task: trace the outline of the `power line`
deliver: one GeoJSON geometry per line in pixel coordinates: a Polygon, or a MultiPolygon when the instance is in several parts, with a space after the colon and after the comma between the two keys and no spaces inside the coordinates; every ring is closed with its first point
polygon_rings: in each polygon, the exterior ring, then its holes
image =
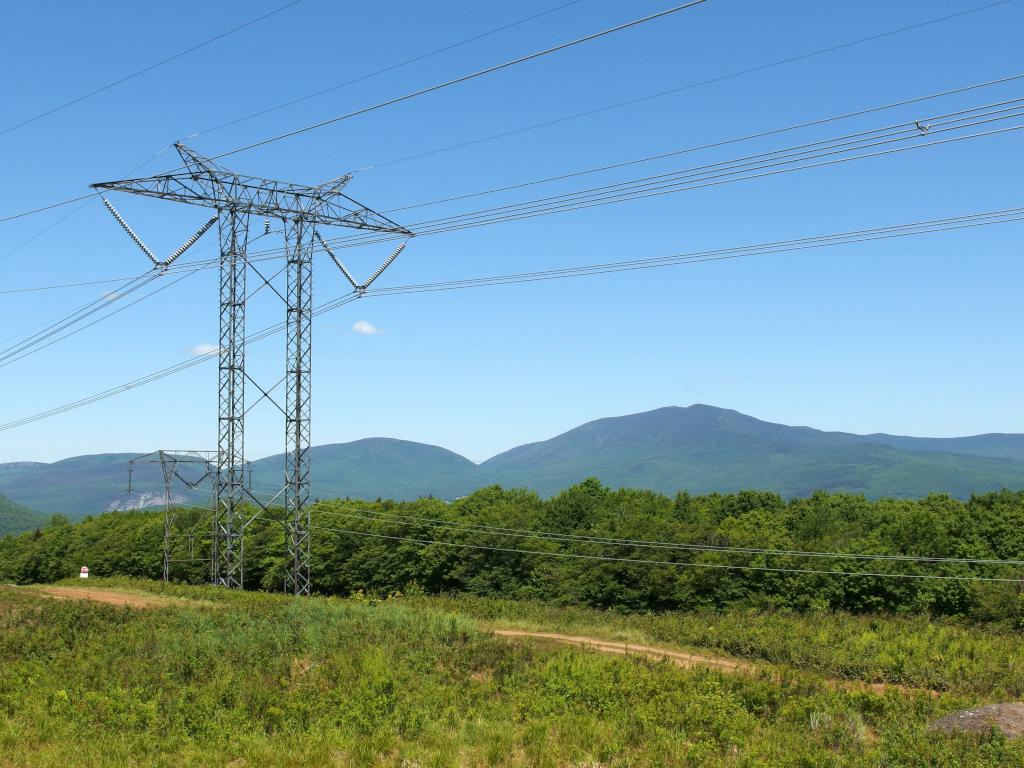
{"type": "Polygon", "coordinates": [[[113,302],[138,290],[159,277],[159,273],[149,272],[136,277],[127,284],[111,294],[96,299],[48,324],[41,330],[31,334],[22,340],[0,352],[0,360],[28,348],[42,340],[94,314],[113,302]]]}
{"type": "Polygon", "coordinates": [[[15,214],[12,214],[0,219],[0,223],[7,222],[50,210],[80,201],[96,197],[97,193],[90,193],[48,205],[15,214]]]}
{"type": "Polygon", "coordinates": [[[399,541],[424,545],[435,545],[461,549],[502,552],[525,555],[635,564],[690,568],[833,576],[854,577],[900,578],[904,579],[979,582],[998,582],[1019,584],[1021,579],[964,575],[913,574],[895,572],[841,571],[818,569],[793,568],[700,562],[686,562],[630,558],[554,551],[526,550],[515,548],[477,545],[390,535],[321,526],[311,526],[316,530],[333,532],[356,536],[399,541]]]}
{"type": "MultiPolygon", "coordinates": [[[[39,238],[60,225],[87,206],[91,202],[92,198],[90,197],[63,215],[20,243],[20,244],[0,255],[0,261],[4,260],[21,250],[39,238]]],[[[7,291],[0,291],[1,294],[7,291]]]]}
{"type": "Polygon", "coordinates": [[[330,125],[345,120],[403,102],[496,72],[523,63],[579,45],[658,19],[663,18],[706,2],[706,0],[690,0],[690,1],[665,10],[536,52],[523,56],[465,75],[331,118],[215,155],[210,159],[215,160],[246,151],[330,125]]]}
{"type": "Polygon", "coordinates": [[[371,296],[432,292],[533,282],[622,272],[734,259],[744,257],[792,252],[840,245],[844,245],[966,229],[1024,220],[1024,208],[1012,209],[993,216],[975,215],[916,226],[884,228],[844,236],[812,238],[798,241],[787,241],[761,247],[744,247],[687,253],[647,259],[612,262],[548,270],[473,278],[407,286],[372,289],[365,294],[371,296]]]}
{"type": "MultiPolygon", "coordinates": [[[[439,199],[387,209],[384,213],[394,213],[520,189],[669,158],[719,148],[733,144],[764,138],[849,119],[925,101],[970,91],[1023,78],[1024,74],[953,89],[931,94],[813,120],[778,128],[721,140],[710,143],[677,149],[603,165],[479,191],[454,195],[439,199]]],[[[856,136],[898,128],[917,129],[917,121],[904,121],[881,129],[851,134],[856,136]]],[[[1024,99],[1015,99],[995,103],[1000,105],[1021,103],[1024,99]]],[[[989,107],[978,107],[950,114],[957,115],[989,107]]],[[[801,146],[813,146],[820,142],[801,146]]]]}
{"type": "MultiPolygon", "coordinates": [[[[831,235],[822,235],[798,240],[780,241],[759,246],[746,246],[651,259],[617,262],[532,273],[518,273],[510,275],[369,290],[366,295],[380,295],[447,290],[550,279],[618,271],[695,263],[753,255],[781,253],[828,246],[978,227],[1024,219],[1024,207],[1002,210],[831,235]]],[[[38,421],[85,406],[182,371],[213,358],[218,354],[217,350],[155,372],[127,383],[57,407],[0,425],[0,432],[38,421]]],[[[351,293],[334,299],[316,308],[313,314],[320,315],[359,299],[361,294],[351,293]]],[[[248,338],[246,344],[279,332],[284,328],[284,323],[277,323],[248,338]]]]}
{"type": "Polygon", "coordinates": [[[424,60],[526,23],[549,15],[584,1],[582,0],[573,0],[546,10],[472,36],[429,52],[402,61],[318,91],[276,105],[191,134],[187,138],[196,138],[265,115],[344,88],[424,60]]]}
{"type": "MultiPolygon", "coordinates": [[[[1024,128],[1023,124],[1006,128],[990,130],[892,148],[837,157],[833,156],[916,139],[916,135],[892,136],[846,148],[823,148],[812,153],[798,150],[779,150],[768,155],[792,152],[790,157],[766,158],[771,161],[751,165],[748,158],[650,176],[512,204],[468,212],[448,217],[421,221],[408,225],[421,236],[519,220],[680,192],[841,164],[857,160],[892,155],[907,151],[1004,134],[1024,128]],[[828,158],[819,162],[810,161],[828,158]]],[[[340,247],[356,247],[394,239],[356,236],[331,239],[329,245],[340,247]]],[[[1024,116],[1022,111],[934,131],[932,135],[978,126],[995,121],[1024,116]]]]}
{"type": "MultiPolygon", "coordinates": [[[[73,317],[77,314],[86,310],[98,303],[108,300],[108,296],[102,296],[91,301],[75,310],[55,316],[36,325],[0,340],[0,343],[5,343],[30,334],[34,331],[46,327],[53,327],[63,321],[73,317]]],[[[134,282],[142,279],[147,273],[134,276],[128,276],[108,281],[123,283],[111,293],[116,293],[126,288],[134,282]]],[[[10,292],[28,292],[34,290],[31,288],[26,289],[14,289],[10,292]]],[[[42,286],[39,290],[49,290],[58,286],[42,286]]]]}
{"type": "MultiPolygon", "coordinates": [[[[598,193],[617,192],[653,182],[658,184],[679,179],[702,179],[709,173],[749,171],[782,165],[782,161],[800,162],[846,152],[859,151],[877,146],[960,130],[1002,120],[1024,116],[1024,99],[1013,99],[1009,109],[996,109],[967,119],[949,120],[952,125],[936,122],[948,116],[938,116],[925,119],[926,127],[918,128],[914,122],[851,134],[801,145],[663,173],[636,178],[622,182],[583,189],[579,191],[439,218],[419,221],[413,224],[419,235],[425,228],[491,213],[518,210],[544,203],[561,202],[598,193]]],[[[543,183],[547,180],[537,180],[520,186],[543,183]]],[[[930,146],[941,142],[921,142],[921,146],[930,146]]],[[[473,194],[491,194],[491,190],[473,194]]],[[[991,109],[987,106],[969,110],[991,109]]],[[[962,138],[976,138],[972,135],[962,138]]]]}
{"type": "MultiPolygon", "coordinates": [[[[376,289],[365,292],[371,295],[385,295],[439,291],[520,283],[629,271],[784,252],[941,232],[1017,221],[1024,218],[1024,209],[1018,208],[864,230],[749,246],[685,253],[635,260],[627,260],[536,271],[376,289]]],[[[54,334],[50,333],[26,342],[10,351],[0,354],[0,368],[10,356],[17,360],[25,356],[24,349],[40,343],[54,334]]],[[[188,270],[186,276],[207,267],[199,266],[188,270]]],[[[55,330],[59,331],[82,318],[78,318],[55,330]]]]}
{"type": "MultiPolygon", "coordinates": [[[[74,326],[113,303],[122,299],[154,281],[168,274],[169,270],[151,270],[136,277],[120,288],[113,292],[97,299],[74,311],[59,318],[45,327],[12,346],[0,351],[0,367],[34,353],[118,313],[163,290],[170,287],[188,276],[217,264],[220,260],[211,260],[207,262],[195,262],[184,269],[174,270],[183,274],[179,277],[127,305],[123,306],[104,316],[44,344],[49,339],[74,326]]],[[[253,242],[260,240],[269,233],[264,233],[254,238],[253,242]]]]}
{"type": "Polygon", "coordinates": [[[0,294],[9,294],[28,293],[71,288],[83,287],[121,282],[132,279],[129,275],[124,277],[69,283],[63,283],[38,286],[33,286],[10,289],[0,289],[0,294]]]}
{"type": "Polygon", "coordinates": [[[296,5],[303,0],[292,0],[291,2],[188,48],[82,95],[8,127],[0,131],[0,136],[4,135],[108,90],[187,55],[244,29],[296,5]]]}
{"type": "MultiPolygon", "coordinates": [[[[364,171],[384,167],[466,147],[526,132],[615,109],[633,105],[657,98],[716,83],[733,78],[832,52],[967,15],[1008,3],[1014,0],[999,0],[996,2],[863,38],[747,69],[591,110],[453,145],[388,161],[375,163],[360,169],[364,171]]],[[[1011,81],[1021,78],[1024,74],[1018,74],[980,84],[894,104],[896,106],[1011,81]]],[[[86,195],[0,218],[0,223],[17,219],[90,198],[96,195],[86,195]]],[[[189,135],[192,137],[208,133],[262,113],[256,113],[247,117],[189,135]]],[[[851,113],[850,117],[864,113],[851,113]]],[[[564,7],[559,6],[548,13],[564,7]]]]}
{"type": "MultiPolygon", "coordinates": [[[[183,371],[217,357],[220,350],[213,350],[177,364],[157,371],[126,383],[64,405],[14,421],[0,425],[0,432],[77,409],[183,371]]],[[[333,310],[359,298],[357,294],[350,294],[330,301],[315,310],[313,314],[320,314],[333,310]]],[[[246,346],[251,343],[281,332],[285,328],[285,323],[276,323],[246,338],[246,346]]]]}
{"type": "MultiPolygon", "coordinates": [[[[710,149],[741,142],[789,132],[808,127],[825,124],[877,112],[1002,84],[1024,78],[1024,73],[993,80],[976,83],[925,95],[830,116],[753,134],[731,138],[704,145],[689,147],[644,157],[501,187],[428,201],[389,210],[388,213],[449,202],[532,186],[684,154],[710,149]]],[[[100,281],[36,286],[14,289],[0,290],[0,294],[7,293],[23,293],[120,281],[129,278],[123,277],[100,281]]],[[[815,142],[772,152],[748,156],[730,161],[697,167],[697,169],[708,169],[758,157],[767,157],[827,143],[815,142]]],[[[875,129],[874,132],[903,127],[912,133],[919,130],[915,127],[918,121],[909,121],[888,126],[884,129],[875,129]]],[[[868,131],[850,134],[832,139],[833,142],[872,133],[868,131]]],[[[992,104],[947,114],[957,115],[992,107],[992,104]]],[[[187,268],[200,262],[185,262],[172,267],[170,271],[187,268]]],[[[280,248],[259,252],[264,255],[283,252],[280,248]]],[[[1020,100],[1007,100],[994,105],[1014,104],[1020,100]]],[[[219,262],[215,258],[204,263],[215,267],[219,262]]],[[[694,167],[677,173],[693,172],[694,167]]],[[[250,261],[260,260],[250,255],[250,261]]]]}
{"type": "MultiPolygon", "coordinates": [[[[84,325],[79,325],[78,319],[74,323],[74,327],[69,330],[70,323],[56,330],[37,339],[30,344],[10,353],[0,354],[0,369],[20,360],[68,338],[129,308],[173,286],[200,270],[191,270],[179,276],[175,279],[164,283],[152,291],[84,325]],[[63,329],[66,333],[60,334],[63,329]]],[[[122,298],[124,294],[119,294],[112,301],[122,298]]]]}
{"type": "Polygon", "coordinates": [[[427,151],[365,166],[361,170],[377,169],[465,148],[476,145],[591,116],[717,83],[856,46],[985,10],[1008,3],[1013,0],[1000,0],[996,2],[960,12],[932,19],[851,41],[722,75],[597,108],[466,141],[427,151]]]}
{"type": "MultiPolygon", "coordinates": [[[[920,120],[839,136],[834,138],[634,179],[516,203],[466,212],[448,217],[423,220],[409,225],[420,236],[443,233],[635,200],[840,164],[851,161],[891,155],[910,150],[987,137],[1019,130],[1023,125],[928,141],[924,138],[1024,116],[1024,99],[1014,99],[955,112],[925,118],[926,126],[920,120]],[[913,145],[868,152],[863,150],[907,141],[918,141],[913,145]],[[976,113],[967,119],[962,115],[976,113]]],[[[356,235],[328,240],[327,245],[343,248],[359,247],[392,240],[392,236],[356,235]]],[[[279,254],[280,248],[251,254],[254,259],[279,254]]]]}
{"type": "Polygon", "coordinates": [[[643,540],[596,536],[584,536],[539,530],[519,529],[428,518],[375,510],[354,509],[374,516],[320,510],[320,514],[330,515],[372,522],[381,522],[399,525],[404,524],[465,530],[515,538],[528,537],[561,542],[591,544],[603,544],[644,548],[734,554],[751,554],[815,558],[949,563],[953,564],[1004,565],[1024,566],[1024,560],[968,558],[882,554],[848,553],[821,551],[791,550],[643,540]]]}

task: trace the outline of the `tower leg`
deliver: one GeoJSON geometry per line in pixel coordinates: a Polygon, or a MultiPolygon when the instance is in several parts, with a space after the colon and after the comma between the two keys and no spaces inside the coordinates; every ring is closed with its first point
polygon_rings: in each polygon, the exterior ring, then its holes
{"type": "Polygon", "coordinates": [[[164,482],[164,489],[165,499],[163,521],[163,551],[162,578],[164,583],[169,583],[171,552],[171,538],[174,519],[172,512],[172,484],[174,468],[173,459],[160,451],[161,468],[164,482]]]}
{"type": "Polygon", "coordinates": [[[287,255],[287,292],[286,429],[285,474],[286,542],[289,572],[286,577],[285,592],[307,596],[310,592],[310,461],[309,456],[310,436],[312,282],[312,227],[300,219],[285,222],[285,243],[287,255]]]}
{"type": "Polygon", "coordinates": [[[244,481],[244,373],[246,252],[248,233],[248,215],[229,210],[222,212],[219,220],[220,254],[220,316],[218,418],[218,447],[215,483],[216,500],[213,517],[213,544],[211,574],[214,585],[241,589],[243,582],[241,507],[244,481]]]}

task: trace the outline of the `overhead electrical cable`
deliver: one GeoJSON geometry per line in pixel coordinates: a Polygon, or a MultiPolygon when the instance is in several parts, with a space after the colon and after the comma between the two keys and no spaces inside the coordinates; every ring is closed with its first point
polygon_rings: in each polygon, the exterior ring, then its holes
{"type": "MultiPolygon", "coordinates": [[[[370,170],[446,152],[592,115],[698,87],[711,84],[750,73],[815,56],[900,33],[1004,4],[1015,0],[1000,0],[998,2],[879,34],[764,65],[622,102],[505,132],[418,154],[365,166],[359,170],[370,170]]],[[[896,103],[890,106],[898,106],[984,87],[988,87],[1023,78],[1024,74],[1017,74],[944,92],[896,103]]],[[[73,198],[0,218],[0,223],[10,221],[97,196],[93,193],[73,198]]],[[[216,129],[208,129],[202,132],[190,134],[190,138],[216,129]]],[[[861,113],[852,113],[850,117],[876,110],[871,109],[861,113]]]]}
{"type": "MultiPolygon", "coordinates": [[[[608,165],[564,173],[559,175],[476,192],[465,193],[440,199],[389,209],[390,213],[532,186],[660,159],[699,151],[788,132],[811,126],[824,124],[973,90],[1024,78],[1024,73],[1002,79],[969,85],[890,103],[774,129],[759,133],[736,137],[709,144],[684,148],[654,155],[622,161],[608,165]]],[[[0,290],[0,293],[23,293],[53,289],[77,287],[91,283],[69,283],[0,290]]],[[[917,121],[907,121],[888,126],[888,130],[901,127],[909,132],[918,131],[917,121]]],[[[282,248],[249,253],[250,261],[261,260],[263,256],[284,252],[282,248]]],[[[794,147],[783,150],[746,156],[743,160],[794,151],[794,147]]],[[[168,270],[186,269],[200,262],[195,261],[176,264],[168,270]]],[[[219,259],[210,259],[203,263],[211,268],[219,265],[219,259]]],[[[839,138],[847,139],[868,133],[863,131],[839,138]]],[[[814,142],[800,146],[807,147],[824,143],[814,142]]],[[[112,283],[129,277],[108,279],[112,283]]],[[[1007,100],[996,104],[1008,104],[1017,100],[1007,100]]],[[[962,110],[959,112],[946,114],[961,114],[972,110],[962,110]]],[[[980,110],[991,105],[971,109],[980,110]]]]}
{"type": "Polygon", "coordinates": [[[421,284],[370,289],[365,295],[373,296],[444,291],[514,284],[642,270],[733,259],[745,257],[796,252],[805,250],[975,228],[997,224],[1024,221],[1024,207],[989,216],[977,215],[916,226],[886,228],[843,236],[814,238],[802,241],[786,241],[761,247],[745,247],[598,264],[421,284]]]}
{"type": "MultiPolygon", "coordinates": [[[[429,228],[496,213],[516,212],[542,205],[559,204],[579,198],[588,198],[595,195],[613,193],[683,180],[703,180],[772,167],[858,151],[897,142],[906,142],[996,122],[1024,117],[1024,98],[1014,100],[1010,108],[992,110],[986,113],[945,123],[938,117],[922,121],[928,129],[920,129],[913,123],[896,130],[890,127],[857,133],[788,148],[652,175],[542,198],[458,214],[451,216],[417,221],[411,225],[420,235],[429,228]]],[[[331,240],[332,245],[367,237],[361,233],[331,240]]],[[[931,146],[942,142],[920,141],[920,146],[931,146]]],[[[972,138],[988,135],[988,132],[961,137],[972,138]]]]}
{"type": "MultiPolygon", "coordinates": [[[[0,431],[13,428],[79,408],[164,378],[216,358],[220,350],[213,350],[177,364],[81,399],[26,418],[0,425],[0,431]]],[[[315,315],[333,310],[359,298],[358,294],[353,293],[328,302],[314,310],[315,315]]],[[[285,322],[275,324],[247,337],[245,342],[246,346],[253,342],[261,340],[284,330],[285,322]]]]}
{"type": "MultiPolygon", "coordinates": [[[[36,325],[7,337],[0,339],[0,343],[6,343],[30,335],[34,332],[45,327],[54,326],[78,313],[87,309],[95,304],[106,300],[107,296],[101,296],[74,310],[50,318],[36,325]]],[[[129,276],[115,279],[98,281],[102,283],[122,283],[120,287],[109,293],[115,293],[125,288],[133,282],[144,277],[145,273],[141,275],[129,276]]],[[[64,284],[57,286],[40,286],[38,290],[50,290],[60,287],[69,287],[77,284],[64,284]]],[[[35,288],[13,289],[9,292],[15,293],[30,292],[35,288]]]]}
{"type": "Polygon", "coordinates": [[[0,130],[0,136],[4,135],[115,87],[212,44],[286,10],[298,4],[304,0],[293,0],[288,3],[237,26],[145,67],[115,80],[89,92],[0,130]]]}
{"type": "Polygon", "coordinates": [[[87,206],[92,202],[93,196],[88,199],[81,201],[79,205],[66,212],[61,216],[21,242],[21,243],[0,255],[0,261],[4,260],[26,247],[36,240],[60,225],[87,206]]]}
{"type": "Polygon", "coordinates": [[[96,192],[75,197],[59,202],[29,210],[14,214],[8,215],[0,219],[0,223],[6,222],[40,213],[80,201],[90,199],[98,196],[96,192]]]}
{"type": "MultiPolygon", "coordinates": [[[[82,210],[94,200],[100,197],[100,192],[94,192],[84,198],[80,204],[15,247],[0,256],[0,261],[9,257],[67,220],[82,210]]],[[[173,145],[169,145],[162,148],[129,171],[125,175],[130,176],[157,158],[173,145]]],[[[57,206],[51,206],[45,209],[38,209],[34,212],[38,212],[57,206]]],[[[75,202],[75,198],[65,202],[75,202]]]]}
{"type": "MultiPolygon", "coordinates": [[[[763,64],[623,101],[502,132],[386,161],[376,162],[358,170],[377,169],[453,151],[563,123],[642,103],[659,98],[710,85],[792,63],[823,55],[957,18],[1006,4],[1014,0],[1001,0],[952,14],[901,27],[877,34],[763,64]]],[[[1016,79],[1019,75],[1007,79],[1016,79]]]]}
{"type": "Polygon", "coordinates": [[[833,559],[878,560],[959,564],[1024,566],[1024,560],[972,558],[940,556],[921,556],[901,554],[880,554],[800,550],[718,545],[698,543],[659,541],[561,533],[547,531],[494,526],[400,514],[382,510],[369,510],[358,508],[352,508],[355,512],[337,512],[330,510],[319,510],[318,514],[387,524],[431,527],[516,538],[533,538],[557,542],[622,546],[649,549],[662,549],[704,553],[744,554],[833,559]]]}
{"type": "Polygon", "coordinates": [[[513,28],[583,2],[583,0],[572,0],[544,11],[531,15],[430,51],[329,87],[249,114],[191,134],[189,138],[203,136],[280,110],[402,68],[513,28]]]}
{"type": "MultiPolygon", "coordinates": [[[[815,151],[800,150],[779,150],[769,155],[792,154],[768,158],[756,163],[746,158],[633,179],[627,181],[434,219],[424,220],[407,225],[420,236],[531,218],[615,203],[664,195],[841,164],[852,161],[892,155],[912,150],[983,138],[1021,130],[1024,124],[931,140],[927,137],[1011,119],[1024,118],[1024,105],[1016,111],[915,135],[891,136],[844,146],[821,148],[815,151]],[[911,145],[874,149],[896,143],[914,141],[911,145]]],[[[331,247],[356,247],[396,239],[390,236],[352,235],[327,241],[331,247]]]]}
{"type": "Polygon", "coordinates": [[[126,304],[121,305],[112,311],[83,325],[79,320],[60,329],[63,333],[56,331],[37,340],[27,347],[15,352],[0,355],[0,369],[27,357],[66,339],[123,311],[173,286],[200,270],[195,269],[184,273],[169,281],[164,282],[152,291],[141,296],[126,304]]]}
{"type": "Polygon", "coordinates": [[[100,311],[114,302],[137,291],[154,280],[159,276],[156,272],[151,271],[140,275],[118,289],[94,300],[77,309],[60,317],[34,333],[30,333],[27,337],[11,346],[0,351],[0,359],[16,354],[49,337],[100,311]]]}
{"type": "Polygon", "coordinates": [[[398,541],[428,546],[433,545],[480,551],[490,551],[535,556],[647,565],[654,565],[681,568],[728,570],[775,573],[853,577],[896,578],[915,580],[925,580],[1020,583],[1022,579],[968,575],[938,574],[913,574],[897,572],[881,572],[833,570],[716,563],[642,559],[558,551],[531,550],[508,547],[499,547],[402,536],[396,536],[355,530],[313,525],[312,529],[362,537],[398,541]]]}
{"type": "MultiPolygon", "coordinates": [[[[365,295],[385,295],[403,292],[425,292],[551,279],[588,274],[676,265],[762,254],[791,252],[809,248],[822,247],[921,234],[927,234],[1024,220],[1024,207],[999,210],[893,226],[763,244],[760,252],[757,246],[745,246],[660,258],[608,263],[604,264],[501,276],[368,290],[365,295]]],[[[127,383],[57,407],[0,425],[0,431],[5,431],[79,408],[174,374],[216,357],[218,352],[214,351],[155,372],[127,383]]],[[[354,292],[336,298],[317,307],[313,314],[318,316],[361,298],[361,294],[354,292]]],[[[246,344],[283,331],[285,323],[278,323],[246,338],[246,344]]]]}
{"type": "Polygon", "coordinates": [[[676,13],[702,4],[708,0],[689,0],[691,1],[613,27],[572,40],[440,83],[429,86],[400,96],[327,119],[230,150],[214,155],[210,160],[215,160],[243,152],[302,134],[358,116],[400,103],[490,74],[576,46],[590,42],[676,13]]]}
{"type": "Polygon", "coordinates": [[[121,277],[70,283],[62,283],[38,286],[32,286],[9,289],[0,289],[0,294],[10,294],[39,292],[51,290],[65,289],[108,284],[120,282],[131,279],[130,275],[121,277]]]}
{"type": "MultiPolygon", "coordinates": [[[[965,91],[971,89],[957,89],[939,93],[801,123],[695,146],[663,152],[522,182],[505,185],[387,209],[384,213],[392,214],[414,209],[438,205],[550,183],[588,175],[723,147],[732,144],[764,138],[810,127],[827,124],[965,91]]],[[[845,135],[846,139],[899,129],[905,132],[921,133],[920,120],[905,121],[884,127],[845,135]]],[[[997,102],[993,105],[970,108],[947,114],[942,117],[958,116],[998,106],[1019,106],[1024,104],[1024,97],[997,102]]],[[[796,147],[813,147],[830,141],[821,140],[796,147]]],[[[775,152],[749,156],[760,157],[788,150],[776,150],[775,152]]],[[[931,127],[930,118],[923,121],[931,127]]]]}
{"type": "MultiPolygon", "coordinates": [[[[167,275],[170,270],[151,270],[138,276],[117,290],[108,294],[61,318],[10,347],[0,351],[0,368],[25,357],[73,335],[134,305],[170,287],[185,278],[208,267],[204,262],[198,262],[192,267],[174,272],[181,276],[166,283],[149,293],[85,325],[80,325],[84,320],[156,280],[167,275]]],[[[255,242],[270,233],[264,233],[251,240],[255,242]]]]}
{"type": "MultiPolygon", "coordinates": [[[[1024,98],[1006,102],[974,108],[950,115],[960,115],[964,112],[979,112],[969,118],[947,119],[949,115],[939,115],[930,119],[928,130],[917,121],[895,126],[859,132],[816,142],[638,178],[611,184],[433,219],[422,220],[409,225],[420,237],[428,235],[484,226],[658,196],[840,164],[855,160],[892,155],[905,151],[982,138],[1020,130],[1024,125],[928,140],[933,137],[1001,121],[1024,117],[1024,98]],[[870,152],[864,151],[891,144],[912,141],[916,144],[870,152]]],[[[327,240],[326,245],[339,248],[359,247],[394,240],[394,236],[357,234],[327,240]]],[[[250,252],[250,258],[255,260],[281,255],[281,249],[250,252]]]]}

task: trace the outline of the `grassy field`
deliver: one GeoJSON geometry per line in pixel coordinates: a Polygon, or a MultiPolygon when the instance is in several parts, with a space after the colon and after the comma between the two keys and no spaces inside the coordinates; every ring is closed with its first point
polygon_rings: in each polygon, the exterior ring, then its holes
{"type": "Polygon", "coordinates": [[[1024,766],[1024,747],[995,735],[950,737],[927,733],[927,722],[956,709],[1017,696],[1021,672],[1012,666],[1023,645],[1014,633],[898,619],[748,614],[630,616],[481,599],[400,598],[391,600],[291,599],[275,595],[120,581],[114,585],[167,598],[146,609],[53,600],[30,588],[0,588],[0,766],[310,766],[314,765],[507,766],[1024,766]],[[516,625],[653,641],[679,648],[703,648],[774,662],[758,675],[678,668],[667,663],[494,637],[487,628],[516,625]],[[870,691],[837,686],[827,678],[878,680],[943,689],[870,691]]]}

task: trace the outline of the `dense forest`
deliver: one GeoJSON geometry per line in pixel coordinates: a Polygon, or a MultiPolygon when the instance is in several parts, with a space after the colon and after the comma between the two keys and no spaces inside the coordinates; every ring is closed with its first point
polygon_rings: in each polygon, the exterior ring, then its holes
{"type": "MultiPolygon", "coordinates": [[[[821,493],[788,501],[765,491],[670,497],[646,491],[610,489],[591,479],[546,500],[531,492],[490,486],[452,503],[427,498],[410,502],[325,500],[313,505],[313,589],[322,594],[461,593],[640,611],[743,606],[799,610],[911,611],[1015,622],[1024,614],[1020,585],[1024,564],[986,561],[1024,560],[1024,492],[1001,491],[961,501],[939,494],[916,500],[871,500],[855,495],[821,493]]],[[[162,512],[119,512],[90,517],[75,525],[59,517],[33,532],[0,538],[0,581],[23,583],[52,581],[74,575],[86,564],[94,575],[161,576],[162,512]]],[[[267,514],[248,527],[245,546],[246,588],[280,591],[285,573],[283,525],[267,514]]],[[[199,584],[206,580],[210,524],[197,509],[180,509],[176,524],[172,578],[199,584]]]]}

